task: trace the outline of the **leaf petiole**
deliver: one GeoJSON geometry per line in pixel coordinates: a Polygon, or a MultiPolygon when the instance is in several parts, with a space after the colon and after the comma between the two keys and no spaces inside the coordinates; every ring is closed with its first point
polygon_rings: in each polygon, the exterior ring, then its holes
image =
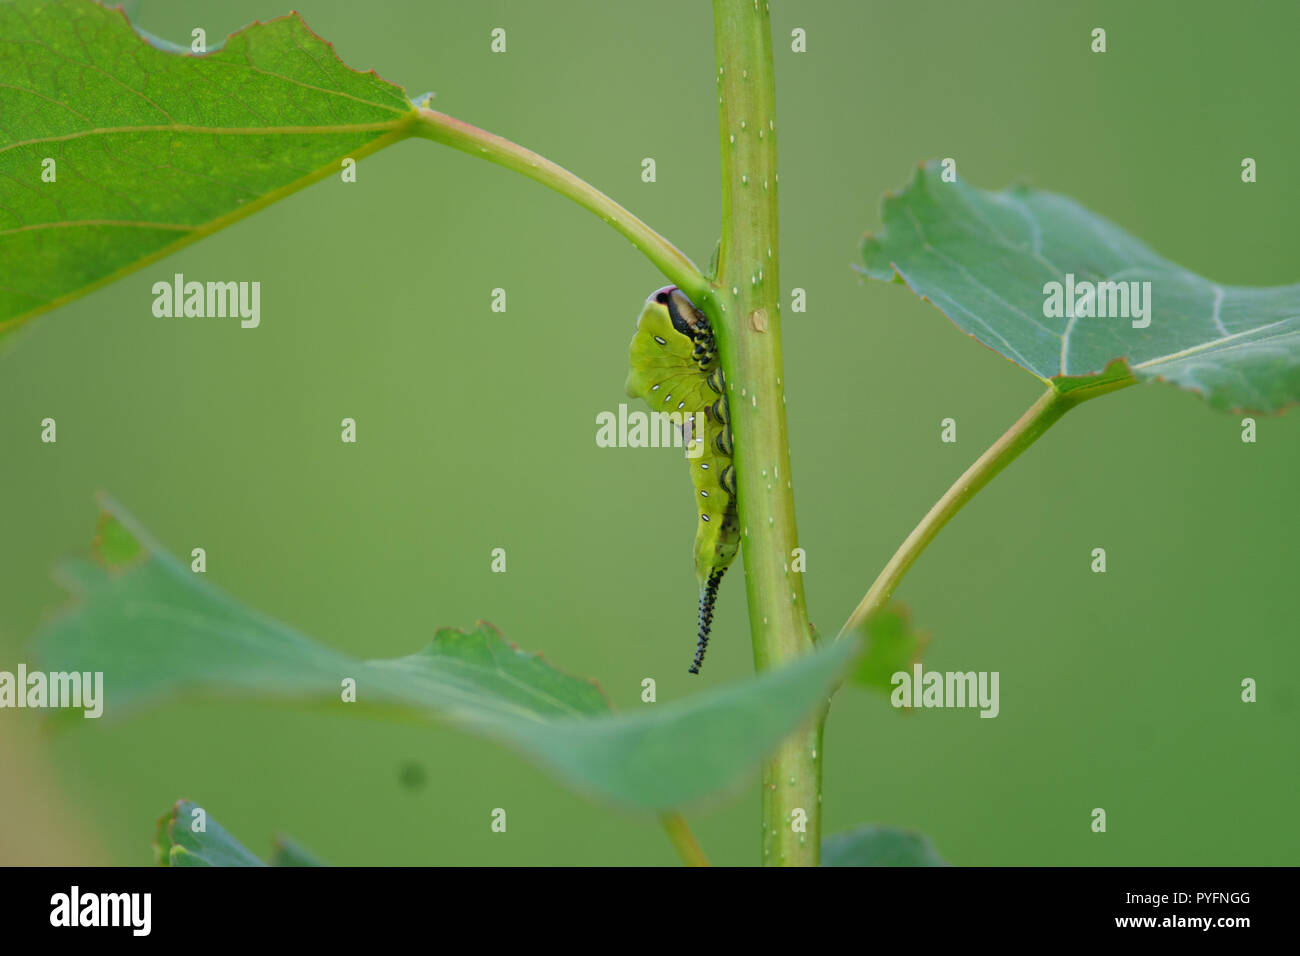
{"type": "Polygon", "coordinates": [[[660,821],[672,844],[688,867],[707,867],[711,865],[682,815],[676,812],[669,812],[660,815],[660,821]]]}
{"type": "Polygon", "coordinates": [[[903,577],[928,545],[955,514],[998,474],[1039,438],[1070,409],[1091,398],[1134,384],[1132,377],[1100,377],[1097,384],[1061,392],[1051,386],[1024,414],[959,477],[911,532],[882,570],[866,594],[840,630],[839,637],[855,630],[873,613],[885,605],[903,577]]]}
{"type": "Polygon", "coordinates": [[[489,161],[539,182],[595,214],[625,237],[667,277],[695,302],[702,302],[709,291],[709,283],[694,263],[674,245],[635,215],[593,186],[554,162],[509,140],[442,113],[420,106],[412,133],[489,161]]]}

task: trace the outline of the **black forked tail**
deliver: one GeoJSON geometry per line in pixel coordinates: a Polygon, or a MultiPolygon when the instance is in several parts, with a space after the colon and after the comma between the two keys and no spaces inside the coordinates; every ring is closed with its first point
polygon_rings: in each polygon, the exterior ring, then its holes
{"type": "Polygon", "coordinates": [[[699,674],[705,655],[712,622],[714,607],[721,579],[726,569],[722,568],[715,571],[708,578],[705,588],[701,591],[699,609],[699,632],[698,645],[693,662],[688,672],[692,674],[699,674]]]}

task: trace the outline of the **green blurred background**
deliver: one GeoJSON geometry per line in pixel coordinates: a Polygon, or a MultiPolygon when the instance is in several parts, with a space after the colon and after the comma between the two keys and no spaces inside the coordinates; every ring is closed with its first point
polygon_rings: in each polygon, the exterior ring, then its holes
{"type": "MultiPolygon", "coordinates": [[[[684,673],[694,644],[693,514],[679,452],[596,448],[595,415],[622,402],[628,340],[643,296],[664,281],[628,244],[594,218],[533,183],[429,142],[408,141],[362,162],[356,185],[329,180],[34,323],[0,359],[0,433],[6,492],[0,500],[0,670],[30,659],[29,637],[66,599],[49,574],[61,557],[87,552],[99,489],[110,491],[175,554],[206,547],[210,582],[327,643],[367,657],[409,654],[439,625],[491,620],[519,645],[601,683],[618,708],[638,708],[641,678],[657,677],[661,703],[743,676],[752,668],[740,575],[725,583],[708,666],[699,680],[684,673]],[[179,270],[194,278],[262,281],[262,328],[153,318],[150,284],[179,270]],[[359,444],[338,441],[342,417],[358,419],[359,444]],[[38,442],[43,417],[58,419],[58,445],[38,442]],[[490,550],[508,549],[508,574],[489,573],[490,550]],[[507,288],[508,312],[489,311],[492,288],[507,288]]],[[[1224,284],[1280,284],[1300,280],[1295,49],[1300,10],[1293,1],[1100,3],[773,2],[780,140],[785,379],[808,600],[819,629],[836,630],[900,540],[948,484],[1036,398],[1036,381],[966,337],[900,286],[865,284],[849,269],[884,191],[902,186],[919,160],[952,156],[966,181],[990,189],[1018,180],[1071,195],[1181,263],[1224,284]],[[939,443],[939,420],[957,418],[959,443],[939,443]],[[1258,160],[1259,183],[1240,183],[1241,157],[1258,160]],[[1094,26],[1107,28],[1109,52],[1088,52],[1094,26]],[[792,287],[807,289],[808,312],[789,312],[792,287]],[[807,30],[807,53],[790,52],[792,28],[807,30]]],[[[957,517],[899,590],[932,638],[928,667],[1001,671],[1001,716],[983,721],[972,711],[894,712],[883,697],[851,689],[836,697],[826,735],[825,831],[871,821],[920,828],[956,864],[1294,864],[1300,862],[1295,502],[1300,416],[1260,419],[1258,444],[1242,444],[1239,423],[1185,392],[1153,386],[1128,390],[1077,410],[957,517]],[[1108,549],[1109,574],[1089,573],[1091,548],[1108,549]],[[1259,680],[1259,703],[1239,702],[1245,676],[1259,680]],[[1109,833],[1091,834],[1089,812],[1108,811],[1109,833]]],[[[281,830],[336,864],[671,864],[676,858],[654,820],[588,803],[509,751],[449,729],[353,721],[240,702],[179,703],[49,737],[27,711],[0,712],[0,862],[150,862],[153,821],[182,796],[199,802],[259,854],[281,830]],[[509,833],[490,833],[491,808],[508,809],[509,833]]],[[[299,2],[304,19],[351,65],[436,97],[435,107],[535,148],[608,191],[705,264],[717,239],[719,204],[711,16],[704,2],[299,2]],[[508,54],[489,53],[489,30],[507,28],[508,54]],[[658,182],[640,182],[644,156],[657,159],[658,182]]],[[[133,12],[143,29],[180,43],[202,25],[212,43],[248,22],[288,12],[272,0],[140,0],[133,12]]],[[[758,802],[755,782],[687,815],[715,863],[757,862],[758,802]]]]}

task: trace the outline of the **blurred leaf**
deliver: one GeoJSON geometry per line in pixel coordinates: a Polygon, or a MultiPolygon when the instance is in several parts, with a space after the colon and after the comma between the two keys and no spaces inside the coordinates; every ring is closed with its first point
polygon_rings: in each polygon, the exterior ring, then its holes
{"type": "Polygon", "coordinates": [[[230,835],[221,825],[190,801],[183,800],[176,803],[172,810],[158,820],[155,847],[158,864],[164,866],[260,866],[266,865],[230,835]],[[197,832],[193,829],[196,819],[195,810],[199,810],[205,829],[197,832]]]}
{"type": "MultiPolygon", "coordinates": [[[[158,821],[154,847],[158,864],[162,866],[209,866],[216,867],[247,866],[258,867],[266,865],[203,810],[190,801],[181,800],[158,821]],[[203,830],[195,830],[197,819],[202,819],[203,830]]],[[[291,839],[282,836],[277,838],[271,865],[284,867],[325,866],[322,862],[291,839]]]]}
{"type": "Polygon", "coordinates": [[[401,89],[372,74],[353,71],[294,14],[235,32],[216,53],[180,55],[134,32],[122,13],[87,0],[8,0],[0,5],[0,222],[0,339],[26,319],[81,295],[211,233],[308,184],[339,171],[342,157],[358,159],[406,136],[416,113],[401,89]],[[42,181],[44,158],[56,160],[56,181],[42,181]]]}
{"type": "Polygon", "coordinates": [[[857,639],[839,641],[782,668],[675,703],[641,707],[635,714],[613,715],[597,685],[558,671],[536,654],[521,652],[486,623],[469,632],[441,628],[419,653],[398,659],[359,661],[308,639],[288,627],[244,607],[162,552],[118,506],[106,501],[107,519],[121,524],[114,534],[133,536],[147,556],[122,572],[110,574],[97,564],[73,561],[63,571],[82,601],[45,630],[37,645],[43,665],[52,670],[103,671],[106,715],[121,715],[133,706],[173,694],[223,694],[319,705],[333,712],[419,719],[434,717],[514,746],[592,796],[641,809],[668,809],[735,784],[818,706],[861,646],[857,639]],[[344,679],[355,680],[356,702],[343,701],[344,679]]]}
{"type": "Polygon", "coordinates": [[[1221,286],[1160,257],[1145,244],[1066,197],[1025,187],[989,193],[958,182],[942,182],[938,163],[924,165],[901,194],[887,194],[883,204],[884,231],[863,241],[864,273],[875,279],[904,281],[914,293],[932,302],[962,330],[1062,392],[1110,381],[1167,381],[1201,394],[1215,408],[1274,412],[1300,399],[1300,284],[1264,288],[1221,286]],[[1045,318],[1045,283],[1064,283],[1067,272],[1080,281],[1151,282],[1150,325],[1135,329],[1127,318],[1045,318]]]}
{"type": "Polygon", "coordinates": [[[95,555],[106,568],[119,569],[130,564],[142,556],[144,552],[139,543],[121,524],[106,513],[101,513],[92,544],[92,549],[95,555]]]}
{"type": "Polygon", "coordinates": [[[282,835],[276,838],[274,849],[270,865],[280,867],[320,867],[328,865],[290,838],[282,835]]]}
{"type": "Polygon", "coordinates": [[[922,834],[893,827],[874,825],[861,825],[851,830],[828,837],[822,843],[822,866],[843,867],[888,866],[894,867],[945,866],[950,865],[941,858],[929,839],[922,834]]]}
{"type": "Polygon", "coordinates": [[[880,691],[887,695],[893,692],[892,676],[900,671],[910,673],[914,664],[920,662],[922,651],[929,642],[929,635],[913,629],[908,609],[900,603],[894,603],[868,617],[859,629],[864,641],[864,651],[851,672],[850,678],[854,683],[880,691]]]}

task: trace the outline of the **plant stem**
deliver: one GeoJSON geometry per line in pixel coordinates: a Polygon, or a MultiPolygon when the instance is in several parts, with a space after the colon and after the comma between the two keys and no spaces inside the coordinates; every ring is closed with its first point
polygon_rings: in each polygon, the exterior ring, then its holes
{"type": "MultiPolygon", "coordinates": [[[[775,98],[770,19],[766,4],[748,0],[714,0],[714,23],[719,101],[723,221],[717,278],[709,300],[702,304],[712,317],[720,339],[733,432],[748,604],[755,665],[758,670],[779,666],[813,648],[800,574],[789,569],[797,538],[783,391],[779,296],[775,98]]],[[[762,769],[762,863],[773,865],[816,865],[819,858],[822,713],[806,728],[789,737],[762,769]]]]}
{"type": "Polygon", "coordinates": [[[991,446],[967,469],[935,504],[899,547],[840,631],[841,636],[859,627],[870,615],[884,606],[903,577],[922,552],[948,522],[971,498],[1040,437],[1070,409],[1085,400],[1133,384],[1132,379],[1100,381],[1098,385],[1062,393],[1051,387],[991,446]]]}
{"type": "Polygon", "coordinates": [[[660,820],[670,840],[687,866],[698,867],[709,867],[709,862],[683,817],[677,811],[661,814],[660,820]]]}
{"type": "Polygon", "coordinates": [[[442,113],[420,107],[413,134],[441,143],[515,171],[548,187],[595,214],[627,238],[667,277],[697,303],[707,295],[708,283],[694,263],[670,242],[629,211],[588,183],[552,161],[513,142],[442,113]]]}

